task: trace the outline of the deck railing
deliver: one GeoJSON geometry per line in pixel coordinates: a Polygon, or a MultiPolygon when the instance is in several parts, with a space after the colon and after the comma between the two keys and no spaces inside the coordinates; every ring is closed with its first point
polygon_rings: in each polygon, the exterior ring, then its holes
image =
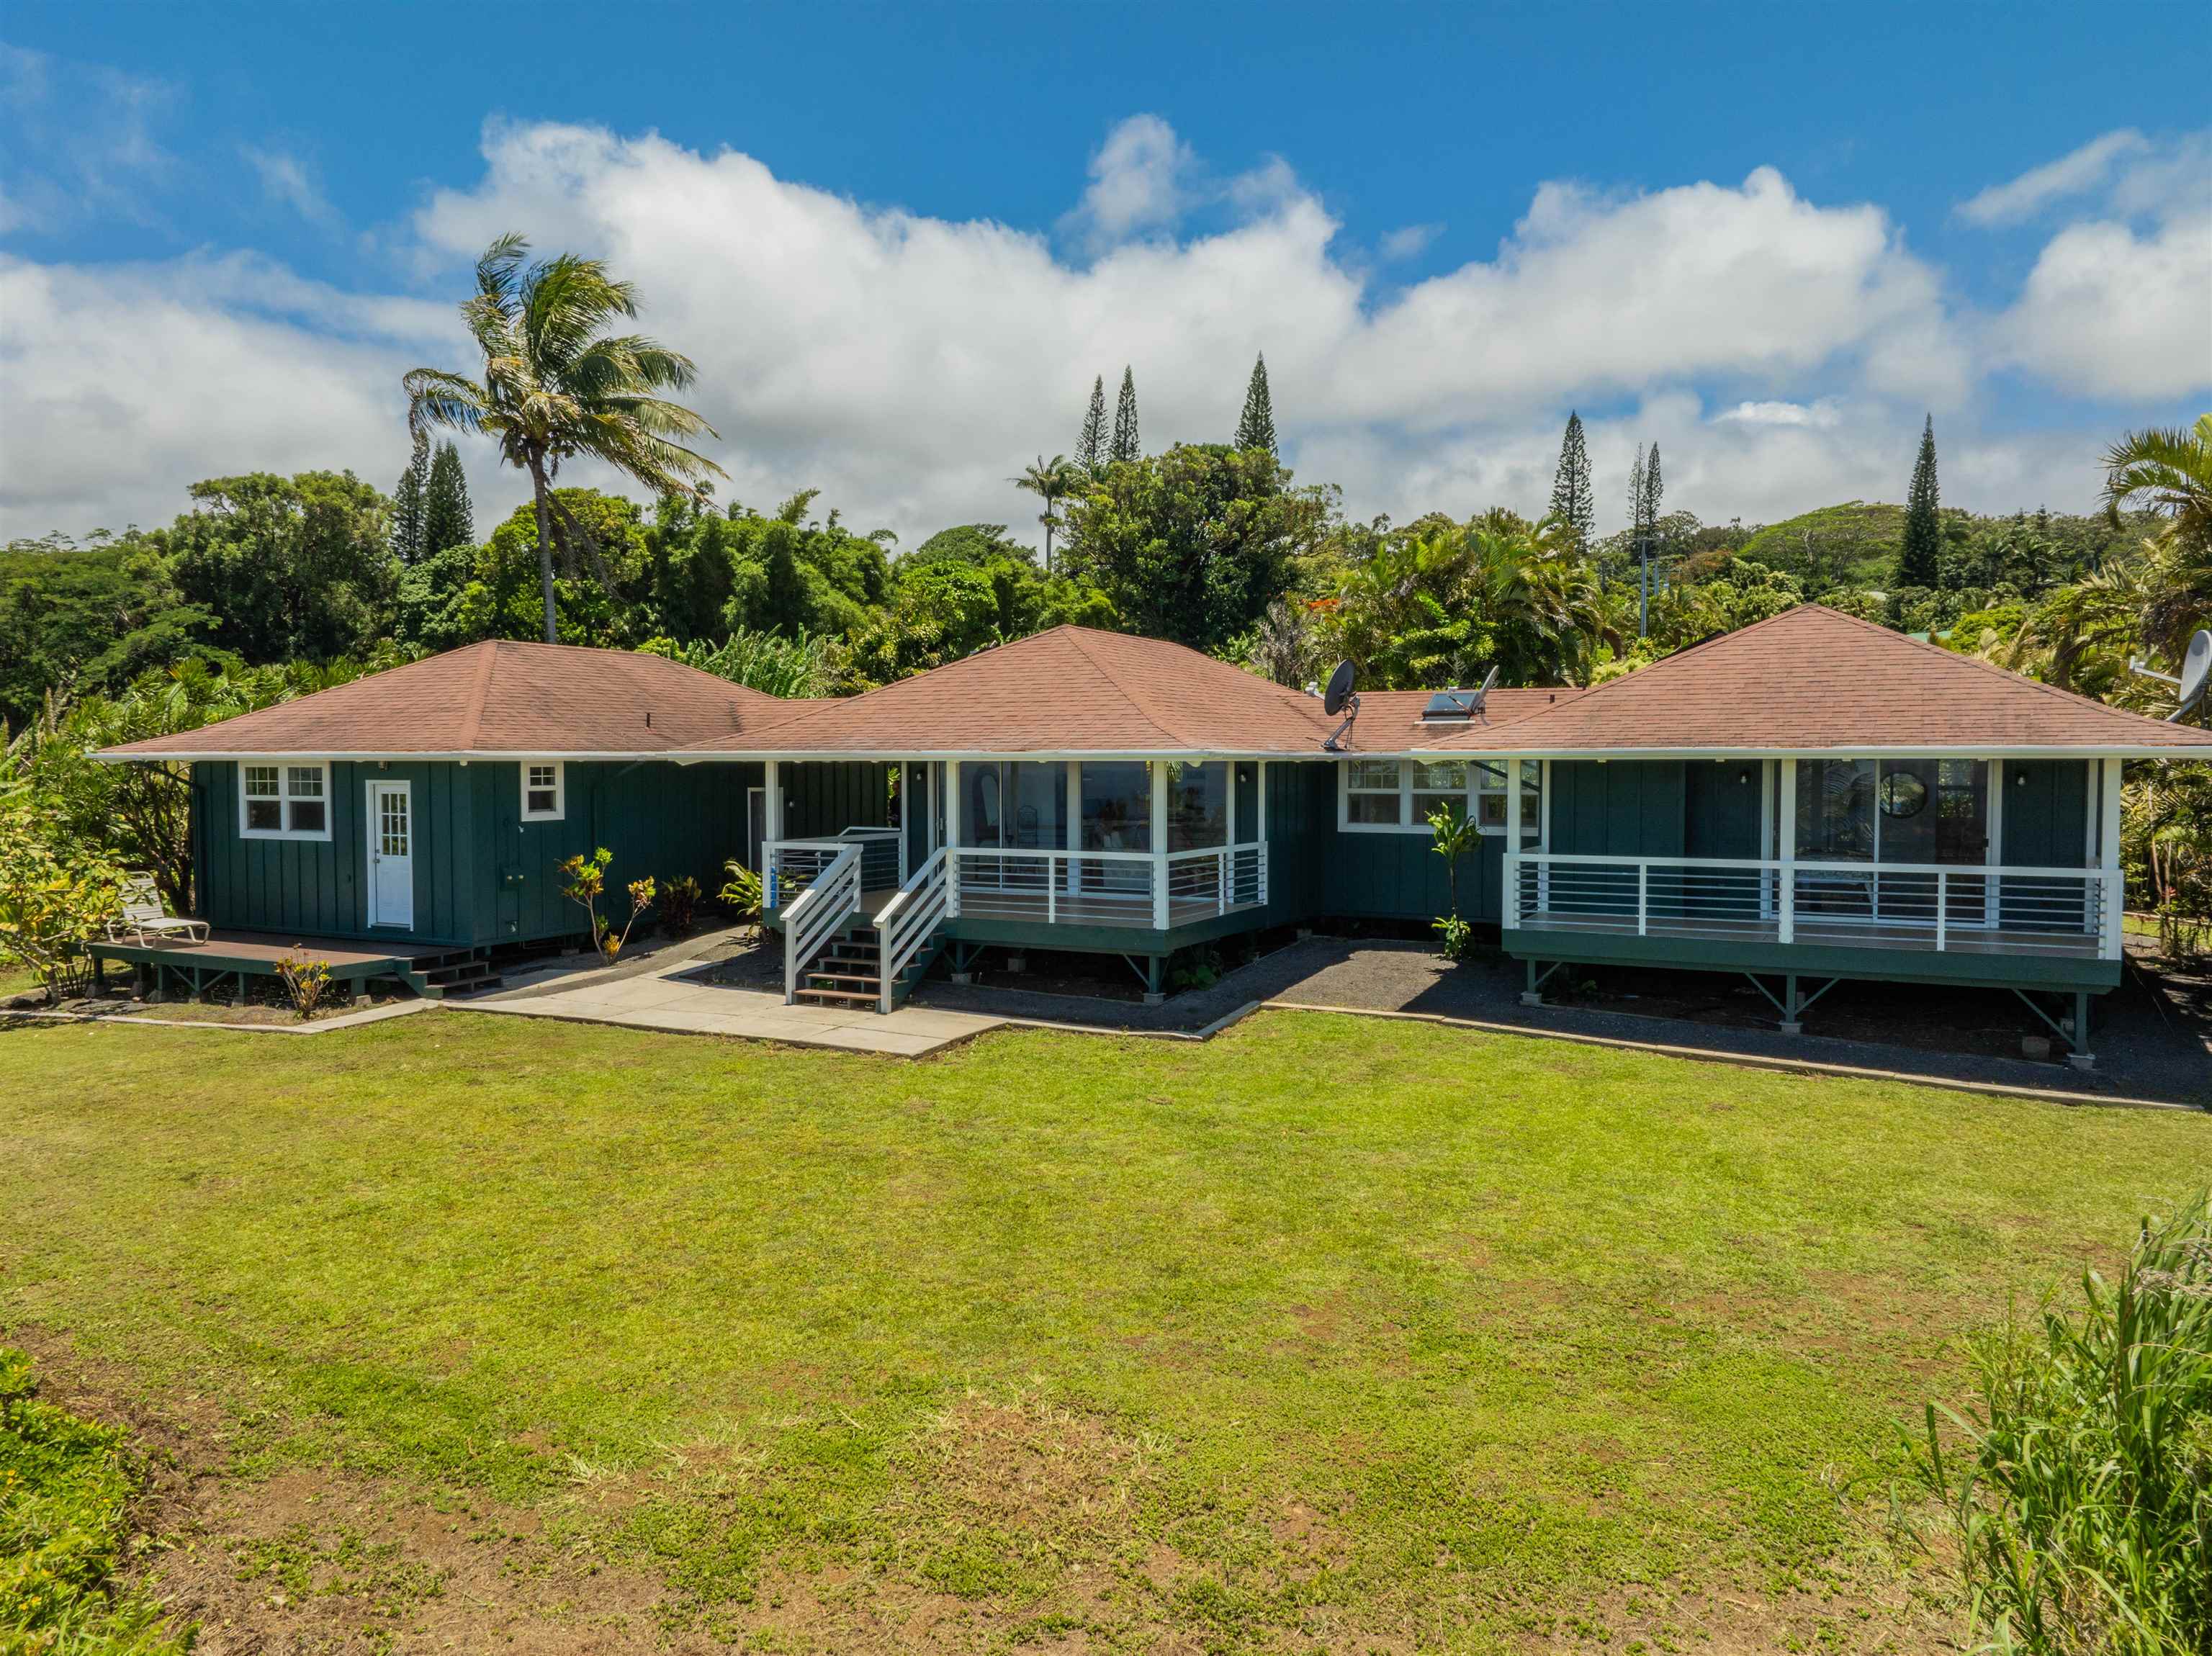
{"type": "Polygon", "coordinates": [[[888,1015],[892,1010],[895,981],[920,953],[945,917],[950,897],[946,854],[941,848],[925,861],[873,917],[878,935],[880,978],[880,1010],[888,1015]]]}
{"type": "Polygon", "coordinates": [[[1152,852],[955,847],[948,850],[951,913],[1055,925],[1118,925],[1163,929],[1267,902],[1267,851],[1264,843],[1248,843],[1159,855],[1152,852]]]}
{"type": "Polygon", "coordinates": [[[786,954],[786,1002],[793,1004],[807,967],[842,930],[859,910],[862,889],[860,869],[863,851],[859,844],[847,844],[823,865],[783,912],[786,954]]]}
{"type": "Polygon", "coordinates": [[[2077,958],[2118,959],[2122,874],[2108,870],[1763,859],[1660,858],[1522,852],[1505,854],[1505,928],[1967,953],[2033,954],[2077,958]]]}
{"type": "Polygon", "coordinates": [[[860,873],[864,890],[896,889],[905,880],[904,840],[900,829],[890,828],[848,828],[837,835],[772,840],[763,846],[763,903],[769,912],[778,911],[798,898],[840,852],[856,846],[861,856],[860,873]]]}

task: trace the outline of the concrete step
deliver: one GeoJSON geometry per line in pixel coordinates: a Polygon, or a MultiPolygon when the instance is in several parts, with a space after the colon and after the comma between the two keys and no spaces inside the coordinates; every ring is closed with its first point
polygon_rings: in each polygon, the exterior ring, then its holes
{"type": "Polygon", "coordinates": [[[881,998],[878,991],[861,992],[808,987],[799,988],[795,992],[798,998],[822,1002],[844,1002],[875,1004],[881,998]]]}

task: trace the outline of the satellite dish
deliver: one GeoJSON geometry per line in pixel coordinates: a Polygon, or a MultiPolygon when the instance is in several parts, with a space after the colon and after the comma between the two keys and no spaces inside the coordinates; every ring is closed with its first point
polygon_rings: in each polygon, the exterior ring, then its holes
{"type": "Polygon", "coordinates": [[[1487,672],[1473,701],[1471,711],[1480,711],[1485,707],[1488,693],[1495,685],[1499,676],[1499,668],[1494,663],[1487,672]]]}
{"type": "Polygon", "coordinates": [[[1348,659],[1340,663],[1330,676],[1324,695],[1324,711],[1326,715],[1333,718],[1341,713],[1352,694],[1356,677],[1355,664],[1348,659]]]}
{"type": "Polygon", "coordinates": [[[2178,689],[2178,707],[2169,722],[2179,720],[2194,709],[2205,697],[2209,679],[2212,679],[2212,629],[2200,629],[2194,634],[2185,652],[2178,689]]]}

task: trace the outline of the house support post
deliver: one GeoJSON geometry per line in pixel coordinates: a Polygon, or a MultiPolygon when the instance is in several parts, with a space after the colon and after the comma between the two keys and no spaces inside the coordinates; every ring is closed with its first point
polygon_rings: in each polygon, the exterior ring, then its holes
{"type": "Polygon", "coordinates": [[[1557,961],[1540,974],[1538,969],[1540,962],[1532,958],[1526,961],[1526,988],[1519,998],[1522,1006],[1537,1007],[1546,1004],[1540,992],[1542,986],[1567,963],[1557,961]]]}
{"type": "Polygon", "coordinates": [[[2087,990],[2077,990],[2075,994],[2075,1009],[2069,1043],[2071,1048],[2067,1061],[2070,1067],[2084,1071],[2093,1069],[2096,1061],[2088,1044],[2093,995],[2087,990]]]}
{"type": "Polygon", "coordinates": [[[1145,957],[1142,976],[1146,984],[1142,1004],[1149,1006],[1161,1004],[1164,1001],[1164,959],[1159,955],[1145,957]]]}
{"type": "Polygon", "coordinates": [[[954,985],[965,986],[973,983],[972,961],[980,949],[960,940],[953,940],[949,944],[951,968],[951,980],[954,985]]]}
{"type": "Polygon", "coordinates": [[[763,895],[763,913],[775,913],[780,907],[776,866],[778,858],[775,846],[783,834],[783,799],[781,789],[780,761],[772,758],[765,761],[763,780],[763,832],[764,835],[763,895]]]}
{"type": "Polygon", "coordinates": [[[1778,834],[1777,849],[1780,864],[1778,876],[1778,938],[1784,945],[1794,943],[1796,841],[1796,838],[1797,760],[1785,757],[1781,762],[1778,803],[1778,834]]]}

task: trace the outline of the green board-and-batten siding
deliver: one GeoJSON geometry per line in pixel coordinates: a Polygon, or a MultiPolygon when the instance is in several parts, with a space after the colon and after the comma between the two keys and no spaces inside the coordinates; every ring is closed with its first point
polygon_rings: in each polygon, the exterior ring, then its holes
{"type": "Polygon", "coordinates": [[[510,761],[332,762],[328,840],[247,839],[239,832],[238,765],[209,761],[193,766],[192,799],[200,913],[220,928],[470,946],[566,937],[586,930],[580,909],[561,896],[558,864],[603,845],[613,853],[602,912],[625,913],[629,881],[690,875],[709,896],[723,883],[723,863],[744,855],[747,792],[763,779],[759,763],[567,762],[562,817],[559,822],[525,822],[520,818],[520,766],[510,761]],[[368,790],[371,781],[409,782],[414,833],[414,925],[405,928],[367,924],[368,790]]]}

